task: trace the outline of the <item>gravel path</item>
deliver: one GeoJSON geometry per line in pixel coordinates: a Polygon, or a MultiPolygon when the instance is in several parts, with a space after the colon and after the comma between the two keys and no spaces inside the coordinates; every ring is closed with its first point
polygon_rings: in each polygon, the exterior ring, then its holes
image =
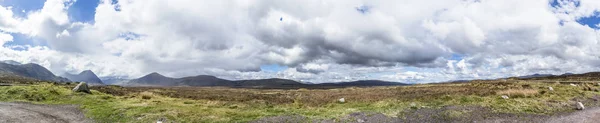
{"type": "Polygon", "coordinates": [[[92,121],[86,118],[82,112],[74,105],[42,105],[26,103],[10,103],[0,102],[0,123],[91,123],[92,121]]]}
{"type": "Polygon", "coordinates": [[[554,117],[548,120],[549,123],[596,123],[600,122],[600,107],[594,107],[596,108],[592,108],[581,111],[574,112],[568,115],[554,117]]]}

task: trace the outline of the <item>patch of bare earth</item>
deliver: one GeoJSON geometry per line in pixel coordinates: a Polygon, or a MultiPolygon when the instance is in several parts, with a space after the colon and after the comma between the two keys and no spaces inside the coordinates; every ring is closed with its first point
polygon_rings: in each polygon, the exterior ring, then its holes
{"type": "Polygon", "coordinates": [[[0,102],[0,123],[91,123],[92,121],[86,118],[82,112],[74,105],[42,105],[26,103],[10,103],[0,102]]]}

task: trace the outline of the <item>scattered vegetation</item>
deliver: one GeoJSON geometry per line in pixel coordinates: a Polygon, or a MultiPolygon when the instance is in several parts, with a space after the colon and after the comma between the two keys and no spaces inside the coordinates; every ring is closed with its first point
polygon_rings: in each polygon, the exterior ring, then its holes
{"type": "Polygon", "coordinates": [[[508,89],[506,90],[502,90],[497,92],[497,94],[502,95],[506,95],[512,97],[533,97],[538,94],[542,94],[537,91],[539,90],[533,89],[508,89]]]}
{"type": "MultiPolygon", "coordinates": [[[[554,82],[548,83],[517,80],[512,81],[476,81],[468,83],[436,84],[423,84],[410,86],[350,88],[328,89],[299,89],[295,90],[257,89],[185,87],[171,87],[167,88],[145,87],[92,86],[92,94],[74,93],[70,89],[77,84],[55,84],[42,82],[29,85],[0,86],[0,101],[20,101],[47,104],[78,104],[85,111],[86,115],[99,122],[152,122],[162,118],[168,121],[185,122],[241,122],[250,121],[269,116],[296,115],[304,116],[313,119],[326,119],[337,118],[355,112],[376,112],[395,117],[403,117],[407,111],[422,109],[433,109],[451,106],[471,106],[488,108],[494,112],[518,114],[538,114],[545,115],[568,111],[573,111],[575,101],[589,102],[598,100],[595,83],[577,83],[579,86],[571,86],[566,83],[554,82]],[[346,103],[337,103],[338,98],[345,98],[346,103]],[[508,95],[511,99],[502,99],[500,95],[508,95]],[[549,86],[553,87],[555,91],[548,91],[549,86]]],[[[450,118],[459,118],[470,113],[470,111],[460,110],[449,110],[442,112],[444,116],[450,118]]],[[[592,107],[599,103],[585,103],[592,107]]]]}

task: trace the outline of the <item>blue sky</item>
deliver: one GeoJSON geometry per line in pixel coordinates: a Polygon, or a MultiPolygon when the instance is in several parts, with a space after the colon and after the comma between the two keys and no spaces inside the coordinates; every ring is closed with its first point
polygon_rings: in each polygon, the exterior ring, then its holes
{"type": "Polygon", "coordinates": [[[259,68],[261,68],[261,71],[276,73],[277,72],[283,71],[289,68],[290,67],[275,64],[271,64],[269,65],[263,65],[259,68]]]}
{"type": "Polygon", "coordinates": [[[95,8],[98,6],[99,0],[78,0],[69,8],[68,12],[73,21],[84,22],[92,22],[93,24],[95,12],[95,8]]]}
{"type": "MultiPolygon", "coordinates": [[[[72,21],[83,22],[94,22],[95,8],[98,6],[99,0],[78,0],[69,8],[68,13],[72,20],[72,21]]],[[[18,13],[17,15],[21,16],[25,16],[27,12],[34,11],[38,10],[42,8],[45,2],[45,0],[4,0],[0,2],[0,5],[7,6],[12,6],[13,11],[19,12],[18,13]],[[24,11],[25,13],[21,12],[24,11]]]]}
{"type": "MultiPolygon", "coordinates": [[[[595,11],[593,15],[579,18],[575,21],[583,25],[586,25],[592,28],[599,29],[599,27],[597,26],[600,22],[600,19],[598,11],[595,11]]],[[[566,1],[562,3],[570,4],[575,5],[573,6],[577,7],[581,6],[581,2],[577,0],[564,0],[566,1]]],[[[559,1],[560,0],[555,0],[550,3],[551,8],[552,7],[560,7],[562,6],[559,1]]],[[[568,12],[567,14],[569,14],[568,12]]]]}
{"type": "Polygon", "coordinates": [[[42,8],[44,4],[45,0],[2,0],[4,1],[0,1],[0,5],[5,6],[10,6],[14,7],[12,8],[16,15],[23,16],[25,16],[27,12],[35,10],[38,10],[42,8]],[[25,11],[25,13],[21,12],[24,11],[25,11]]]}
{"type": "Polygon", "coordinates": [[[581,24],[586,25],[590,27],[595,29],[599,29],[598,24],[600,23],[600,19],[599,14],[600,13],[596,12],[595,13],[593,16],[585,17],[578,19],[577,22],[581,24]]]}

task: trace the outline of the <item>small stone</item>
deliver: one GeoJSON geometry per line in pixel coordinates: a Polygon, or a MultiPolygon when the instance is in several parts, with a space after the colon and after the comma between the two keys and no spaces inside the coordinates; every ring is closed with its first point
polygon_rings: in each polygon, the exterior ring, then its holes
{"type": "Polygon", "coordinates": [[[91,94],[91,92],[88,87],[88,85],[84,82],[80,82],[74,89],[73,87],[73,91],[76,92],[84,92],[90,94],[91,94]]]}
{"type": "Polygon", "coordinates": [[[505,95],[500,96],[504,99],[508,99],[510,98],[506,95],[505,95]]]}
{"type": "Polygon", "coordinates": [[[343,103],[345,103],[345,98],[340,98],[338,101],[338,102],[343,103]]]}
{"type": "Polygon", "coordinates": [[[357,122],[359,123],[363,123],[366,122],[362,119],[357,119],[357,122]]]}
{"type": "Polygon", "coordinates": [[[572,84],[569,85],[573,86],[577,86],[578,85],[572,84]]]}
{"type": "Polygon", "coordinates": [[[411,107],[416,107],[416,103],[412,102],[410,104],[411,107]]]}
{"type": "Polygon", "coordinates": [[[585,109],[584,105],[580,102],[577,102],[577,110],[584,110],[585,109]]]}
{"type": "Polygon", "coordinates": [[[162,123],[166,121],[166,119],[164,118],[160,118],[160,119],[155,122],[158,123],[162,123]]]}
{"type": "Polygon", "coordinates": [[[553,91],[555,90],[551,87],[549,87],[547,88],[551,91],[553,91]]]}
{"type": "Polygon", "coordinates": [[[416,103],[412,102],[410,104],[410,108],[413,109],[419,109],[419,108],[416,103]]]}

